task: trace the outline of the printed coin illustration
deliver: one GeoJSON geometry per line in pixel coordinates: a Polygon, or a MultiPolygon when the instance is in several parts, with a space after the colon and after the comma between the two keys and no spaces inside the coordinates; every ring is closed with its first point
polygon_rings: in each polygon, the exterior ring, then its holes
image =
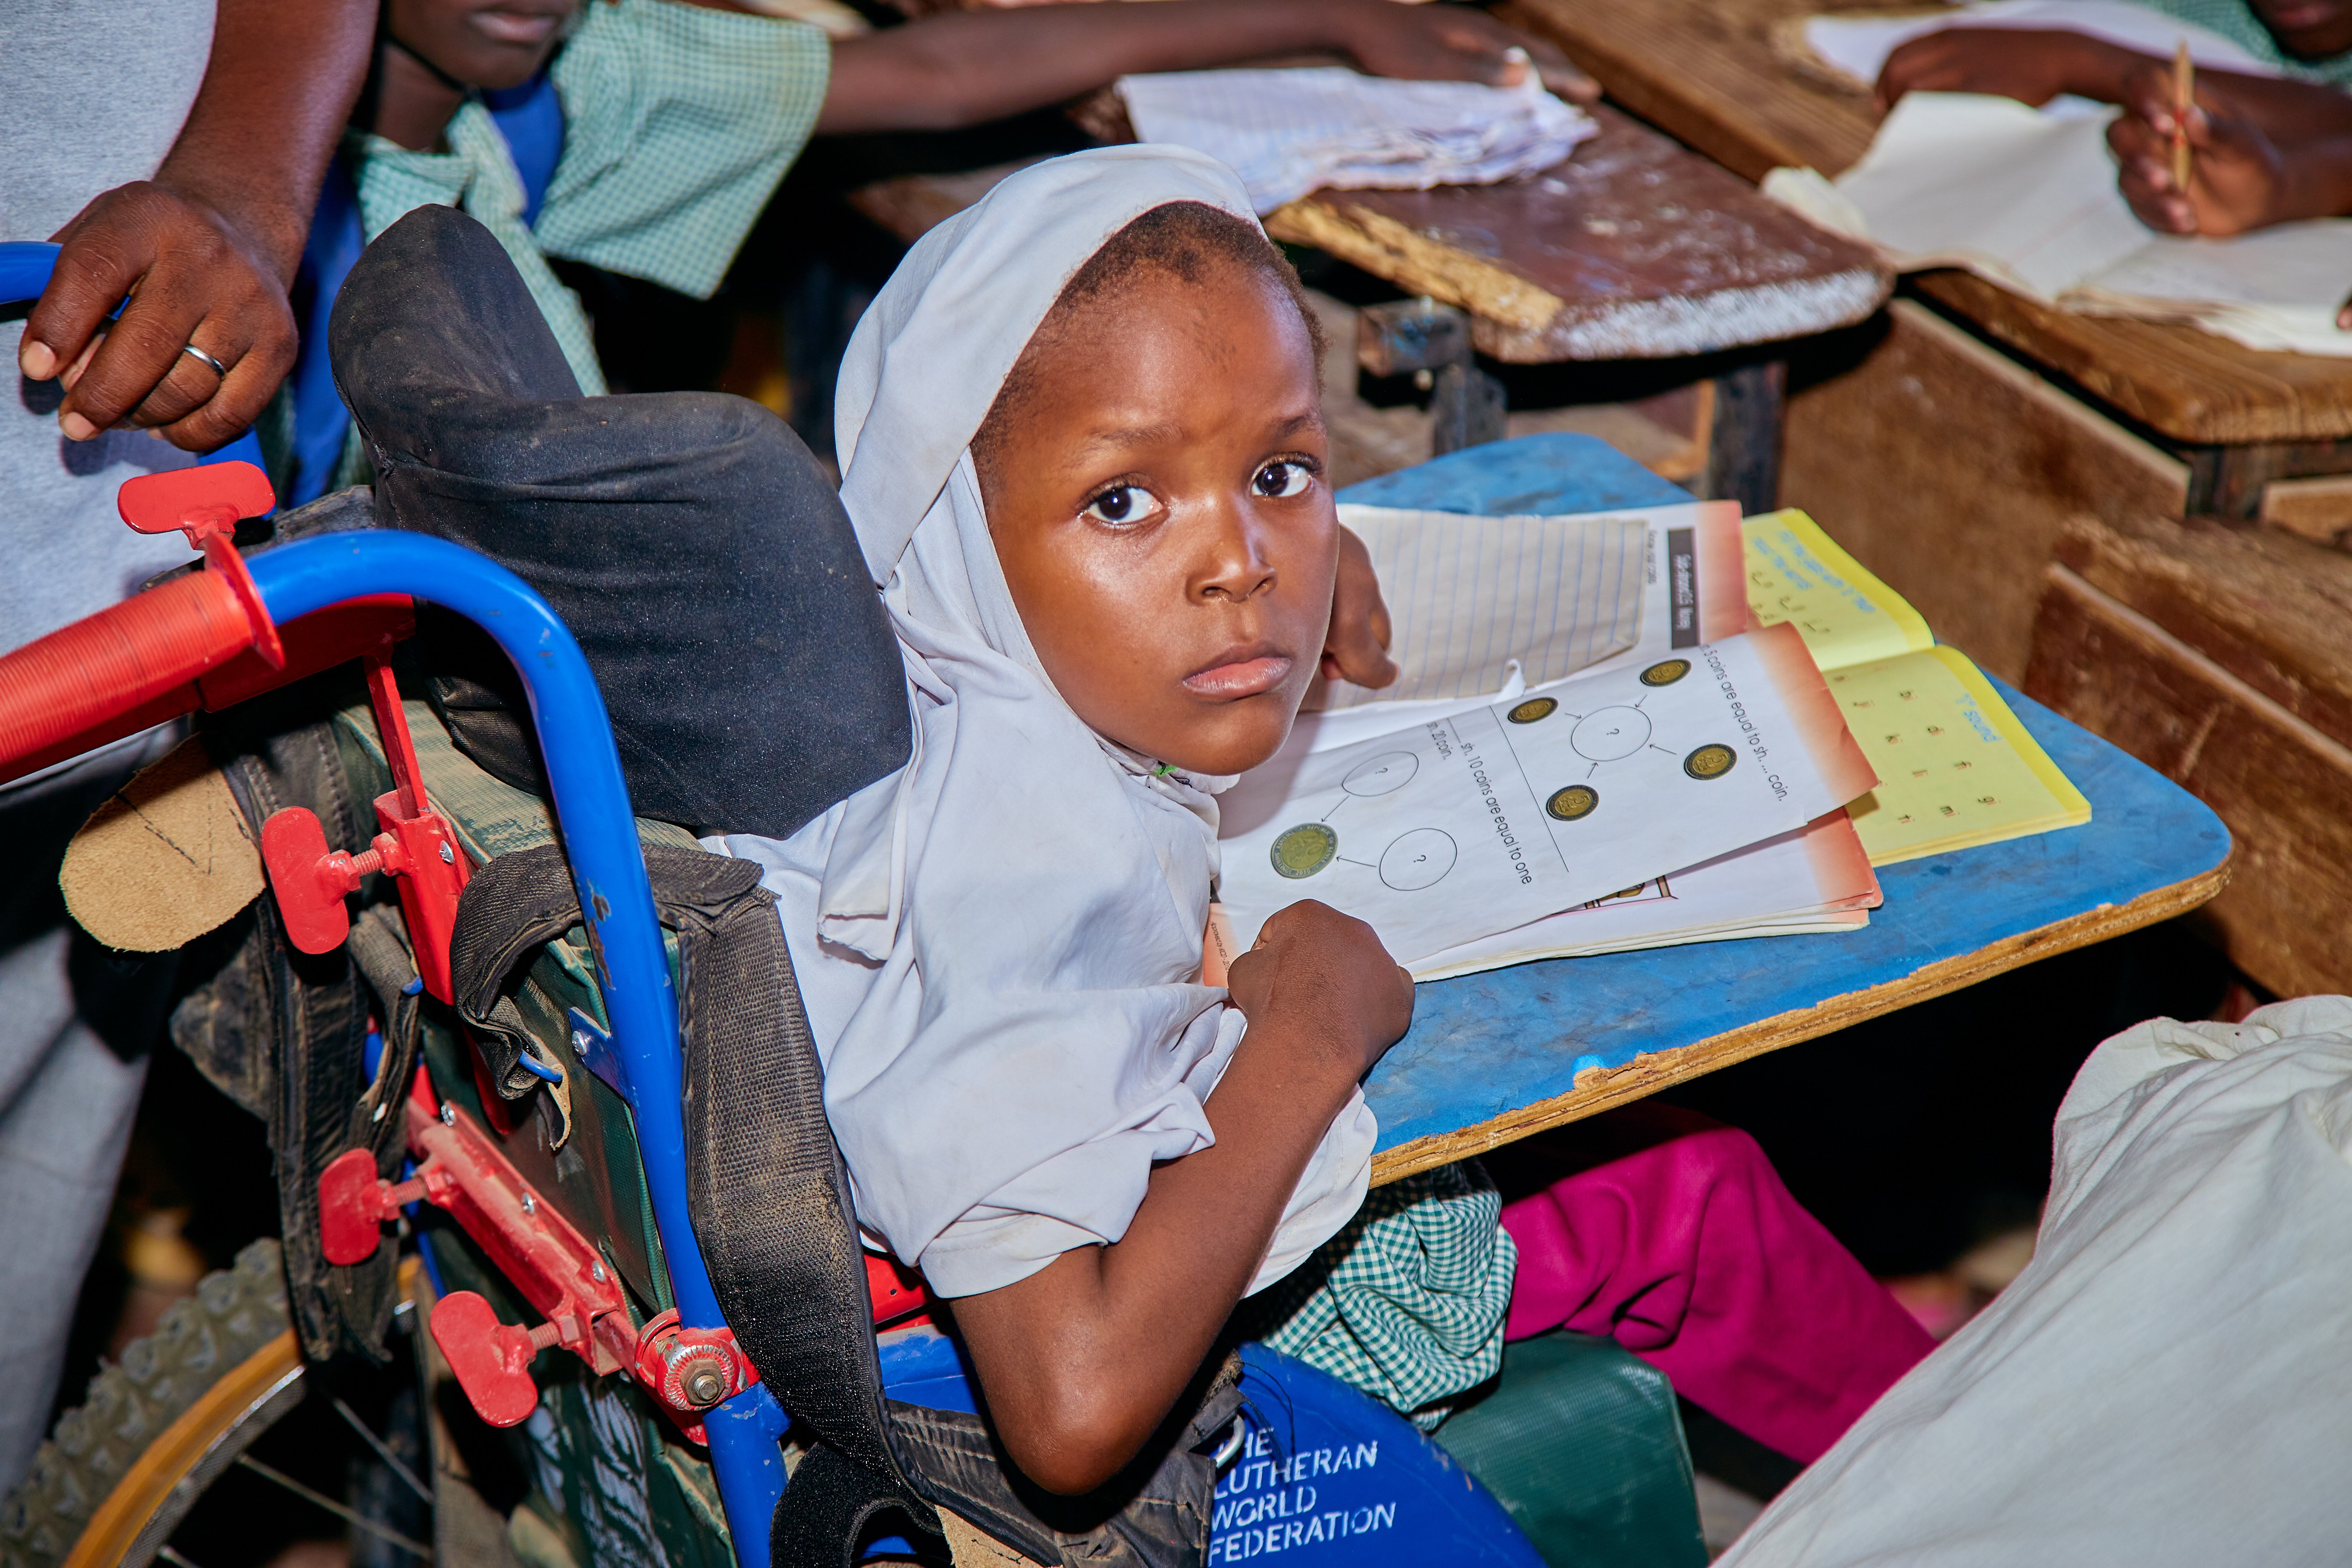
{"type": "Polygon", "coordinates": [[[1654,664],[1641,672],[1639,679],[1643,684],[1652,687],[1663,687],[1672,685],[1688,674],[1692,667],[1688,659],[1674,658],[1654,664]]]}
{"type": "Polygon", "coordinates": [[[1545,805],[1547,815],[1562,821],[1576,821],[1591,815],[1597,809],[1600,798],[1597,790],[1589,785],[1579,784],[1562,788],[1549,796],[1545,805]]]}
{"type": "Polygon", "coordinates": [[[1520,724],[1533,723],[1550,715],[1559,706],[1557,700],[1549,697],[1528,699],[1510,709],[1507,716],[1510,722],[1520,724]]]}
{"type": "Polygon", "coordinates": [[[1651,719],[1638,708],[1620,706],[1601,709],[1582,718],[1571,732],[1570,744],[1578,753],[1596,763],[1618,760],[1634,753],[1649,742],[1652,731],[1651,719]]]}
{"type": "Polygon", "coordinates": [[[1339,837],[1335,830],[1320,822],[1297,825],[1279,835],[1270,847],[1270,863],[1277,874],[1288,879],[1310,878],[1328,867],[1336,857],[1339,837]]]}
{"type": "Polygon", "coordinates": [[[1417,771],[1418,758],[1412,752],[1394,752],[1380,754],[1357,766],[1342,779],[1341,787],[1350,795],[1366,797],[1382,795],[1402,787],[1412,778],[1417,771]]]}
{"type": "Polygon", "coordinates": [[[1397,838],[1381,857],[1380,870],[1383,882],[1399,891],[1416,891],[1439,882],[1454,867],[1458,853],[1454,839],[1442,830],[1426,828],[1410,831],[1397,838]]]}
{"type": "Polygon", "coordinates": [[[1731,770],[1737,759],[1736,753],[1730,746],[1717,743],[1704,745],[1694,750],[1684,760],[1683,768],[1687,775],[1696,780],[1708,780],[1725,775],[1731,770]]]}

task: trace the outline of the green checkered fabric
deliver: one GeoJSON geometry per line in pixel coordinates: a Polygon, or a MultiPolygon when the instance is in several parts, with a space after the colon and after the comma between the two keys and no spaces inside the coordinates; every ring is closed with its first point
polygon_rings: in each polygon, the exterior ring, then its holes
{"type": "Polygon", "coordinates": [[[586,17],[550,68],[567,121],[562,156],[533,231],[548,254],[641,278],[701,300],[716,290],[744,238],[812,132],[825,95],[832,55],[826,35],[806,24],[661,0],[589,0],[586,17]]]}
{"type": "Polygon", "coordinates": [[[1244,1305],[1244,1333],[1330,1373],[1392,1406],[1423,1430],[1433,1430],[1451,1413],[1453,1398],[1496,1375],[1501,1364],[1505,1321],[1516,1271],[1517,1247],[1499,1225],[1501,1197],[1475,1162],[1446,1166],[1371,1190],[1358,1215],[1290,1277],[1244,1305]]]}
{"type": "Polygon", "coordinates": [[[2244,0],[2137,0],[2147,9],[2196,25],[2231,40],[2257,58],[2282,69],[2284,74],[2294,79],[2352,89],[2352,53],[2316,62],[2305,62],[2287,56],[2244,0]]]}
{"type": "MultiPolygon", "coordinates": [[[[369,241],[419,205],[455,205],[485,225],[507,251],[554,334],[584,395],[606,394],[588,319],[576,295],[556,278],[546,258],[561,258],[647,279],[697,298],[709,298],[812,131],[829,81],[830,45],[824,32],[803,24],[660,0],[589,0],[583,18],[550,68],[566,121],[562,154],[534,225],[525,225],[522,179],[488,110],[475,100],[462,106],[446,132],[446,153],[417,153],[357,130],[346,137],[345,158],[354,173],[363,237],[369,241]]],[[[373,475],[354,427],[331,489],[371,482],[373,475]]]]}
{"type": "Polygon", "coordinates": [[[407,213],[428,205],[456,205],[483,224],[507,252],[551,328],[583,394],[601,396],[608,390],[596,357],[590,323],[575,293],[559,281],[523,217],[525,189],[504,140],[482,104],[470,100],[461,106],[445,132],[449,153],[415,153],[373,133],[353,132],[346,148],[354,171],[363,237],[371,241],[407,213]]]}

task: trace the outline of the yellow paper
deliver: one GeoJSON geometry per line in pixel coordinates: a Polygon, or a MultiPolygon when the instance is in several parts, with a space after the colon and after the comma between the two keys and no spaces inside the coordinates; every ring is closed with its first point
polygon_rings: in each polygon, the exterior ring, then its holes
{"type": "Polygon", "coordinates": [[[1950,647],[1937,647],[1827,672],[1827,681],[1856,740],[1883,782],[1848,808],[1874,867],[2085,823],[2092,810],[1969,660],[1950,647]]]}
{"type": "Polygon", "coordinates": [[[1834,543],[1802,510],[1789,509],[1743,520],[1748,599],[1756,618],[1763,625],[1793,622],[1822,670],[1828,671],[1929,647],[1934,640],[1922,616],[1834,543]]]}

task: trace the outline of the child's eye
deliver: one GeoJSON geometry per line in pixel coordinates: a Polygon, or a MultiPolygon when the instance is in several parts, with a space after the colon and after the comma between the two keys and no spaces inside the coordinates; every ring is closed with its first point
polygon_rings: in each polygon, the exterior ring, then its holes
{"type": "Polygon", "coordinates": [[[1305,463],[1284,459],[1268,463],[1258,471],[1254,480],[1254,489],[1259,495],[1268,498],[1292,497],[1304,493],[1313,480],[1312,472],[1305,463]]]}
{"type": "Polygon", "coordinates": [[[1139,521],[1151,510],[1155,499],[1150,492],[1139,486],[1123,484],[1111,487],[1095,497],[1084,510],[1084,515],[1112,524],[1127,524],[1139,521]]]}

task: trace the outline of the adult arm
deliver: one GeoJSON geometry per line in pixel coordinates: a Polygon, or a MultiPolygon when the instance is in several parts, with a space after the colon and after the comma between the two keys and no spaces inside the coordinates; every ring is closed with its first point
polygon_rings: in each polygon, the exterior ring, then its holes
{"type": "MultiPolygon", "coordinates": [[[[377,12],[373,0],[221,0],[206,75],[180,136],[154,178],[103,193],[54,237],[64,246],[52,282],[28,317],[20,353],[20,369],[35,381],[63,374],[68,389],[58,412],[65,435],[82,441],[122,422],[154,427],[177,446],[203,451],[231,439],[252,423],[295,360],[296,331],[287,297],[324,172],[363,79],[377,12]],[[224,377],[181,352],[191,342],[228,367],[224,377]],[[129,293],[132,301],[110,327],[105,315],[129,293]]],[[[92,125],[103,127],[104,105],[90,106],[92,125]]]]}
{"type": "Polygon", "coordinates": [[[1143,1203],[1119,1242],[1072,1250],[1024,1281],[954,1301],[953,1314],[970,1349],[999,1436],[1020,1468],[1037,1485],[1066,1495],[1088,1491],[1115,1477],[1166,1418],[1264,1259],[1288,1198],[1318,1143],[1361,1077],[1411,1022],[1412,985],[1363,923],[1309,900],[1277,913],[1231,970],[1231,996],[1251,1025],[1207,1106],[1215,1144],[1154,1171],[1143,1203]]]}
{"type": "Polygon", "coordinates": [[[1507,28],[1478,12],[1447,5],[1405,5],[1391,0],[1164,0],[1159,4],[1047,5],[1008,10],[958,11],[835,42],[830,83],[816,128],[819,132],[955,129],[1075,98],[1127,74],[1209,68],[1250,59],[1320,51],[1345,53],[1370,74],[1515,85],[1532,66],[1553,90],[1591,102],[1599,89],[1551,46],[1507,28]]]}

